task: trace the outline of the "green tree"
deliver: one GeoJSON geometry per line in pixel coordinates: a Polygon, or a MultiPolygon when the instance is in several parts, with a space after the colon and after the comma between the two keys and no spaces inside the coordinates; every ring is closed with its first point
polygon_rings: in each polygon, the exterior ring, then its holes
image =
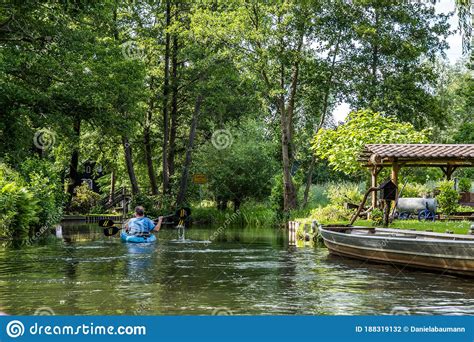
{"type": "Polygon", "coordinates": [[[416,128],[445,124],[445,116],[440,103],[431,90],[436,86],[437,77],[432,61],[447,48],[446,38],[449,33],[448,15],[435,13],[434,4],[427,2],[415,2],[369,0],[355,2],[355,5],[350,7],[350,15],[353,20],[347,34],[350,38],[350,47],[343,48],[342,64],[344,62],[349,84],[347,99],[354,109],[366,108],[399,118],[399,120],[412,123],[416,128]]]}
{"type": "Polygon", "coordinates": [[[456,211],[459,206],[458,202],[460,197],[459,193],[455,190],[453,181],[443,181],[439,183],[439,189],[440,193],[436,198],[439,204],[439,208],[441,212],[447,215],[450,215],[456,211]]]}
{"type": "Polygon", "coordinates": [[[263,128],[255,121],[248,121],[236,130],[231,130],[225,145],[219,145],[219,141],[210,142],[204,145],[197,151],[196,162],[194,168],[195,172],[207,174],[209,180],[208,187],[217,203],[224,207],[228,201],[233,201],[235,210],[239,209],[241,203],[250,199],[261,201],[266,199],[270,194],[272,184],[271,180],[277,169],[277,161],[274,156],[278,146],[266,137],[263,128]]]}
{"type": "Polygon", "coordinates": [[[357,159],[366,144],[387,143],[423,143],[427,142],[427,136],[429,132],[427,130],[417,131],[410,123],[401,123],[390,117],[385,117],[379,113],[375,113],[369,110],[362,110],[350,113],[346,122],[334,129],[321,129],[315,137],[313,142],[313,146],[316,153],[320,158],[328,160],[329,164],[334,170],[343,172],[347,174],[353,174],[360,170],[360,165],[357,159]]]}

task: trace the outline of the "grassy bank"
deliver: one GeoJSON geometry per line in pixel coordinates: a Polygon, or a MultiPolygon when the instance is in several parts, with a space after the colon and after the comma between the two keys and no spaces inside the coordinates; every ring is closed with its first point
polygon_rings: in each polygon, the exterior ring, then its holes
{"type": "Polygon", "coordinates": [[[278,219],[276,213],[268,206],[264,204],[254,203],[249,203],[241,206],[240,210],[234,211],[233,209],[219,210],[214,206],[197,205],[192,207],[193,208],[192,215],[194,224],[220,226],[229,224],[246,226],[247,225],[257,227],[266,226],[274,226],[278,225],[278,219]]]}
{"type": "MultiPolygon", "coordinates": [[[[392,228],[410,229],[423,230],[431,229],[435,232],[439,232],[443,233],[447,231],[451,231],[457,234],[467,234],[472,223],[468,221],[444,221],[426,222],[422,222],[415,220],[396,220],[389,226],[392,228]]],[[[357,221],[356,224],[364,224],[361,222],[366,222],[367,225],[367,221],[357,221]]]]}
{"type": "MultiPolygon", "coordinates": [[[[437,221],[433,222],[427,221],[421,222],[417,220],[396,220],[388,226],[389,228],[414,229],[422,231],[431,230],[434,232],[438,232],[443,233],[447,231],[451,231],[457,234],[467,234],[472,223],[468,221],[437,221]]],[[[360,226],[373,226],[373,222],[366,220],[357,220],[353,225],[360,226]]],[[[295,220],[303,224],[310,224],[313,219],[311,218],[296,218],[295,220]]],[[[337,224],[348,224],[350,221],[341,221],[337,224]]],[[[320,222],[324,224],[335,223],[337,222],[320,222]]]]}
{"type": "MultiPolygon", "coordinates": [[[[274,210],[265,204],[253,203],[244,205],[235,213],[233,209],[219,210],[214,206],[199,205],[193,206],[193,210],[192,214],[194,223],[200,225],[208,225],[219,226],[231,224],[236,225],[259,227],[278,227],[282,221],[274,210]]],[[[467,234],[472,223],[468,221],[447,221],[421,222],[417,220],[396,220],[388,227],[393,228],[424,230],[433,230],[433,232],[442,232],[451,231],[457,234],[467,234]]],[[[311,215],[309,210],[296,210],[291,213],[289,219],[303,223],[310,224],[314,219],[311,215]]],[[[357,220],[354,225],[367,226],[372,226],[373,222],[366,220],[357,220]]],[[[332,222],[321,220],[320,223],[324,224],[335,223],[348,224],[349,220],[344,220],[332,222]]]]}

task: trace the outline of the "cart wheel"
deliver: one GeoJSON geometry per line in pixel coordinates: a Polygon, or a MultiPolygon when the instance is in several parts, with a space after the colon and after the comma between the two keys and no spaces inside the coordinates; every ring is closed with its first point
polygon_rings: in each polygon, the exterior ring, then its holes
{"type": "Polygon", "coordinates": [[[400,212],[398,218],[401,220],[405,220],[409,219],[410,215],[408,212],[400,212]]]}
{"type": "Polygon", "coordinates": [[[435,220],[435,216],[434,212],[431,211],[427,209],[423,209],[425,210],[421,210],[418,214],[418,220],[421,221],[433,221],[435,220]]]}

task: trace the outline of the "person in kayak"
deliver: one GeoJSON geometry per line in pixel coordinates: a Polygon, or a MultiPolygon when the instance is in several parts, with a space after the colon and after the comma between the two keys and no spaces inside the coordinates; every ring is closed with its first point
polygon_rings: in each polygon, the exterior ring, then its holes
{"type": "Polygon", "coordinates": [[[162,224],[163,218],[161,215],[158,219],[158,221],[156,224],[149,218],[144,216],[144,208],[141,206],[137,206],[135,209],[135,218],[130,219],[125,226],[125,229],[128,235],[149,235],[153,231],[159,231],[162,224]]]}

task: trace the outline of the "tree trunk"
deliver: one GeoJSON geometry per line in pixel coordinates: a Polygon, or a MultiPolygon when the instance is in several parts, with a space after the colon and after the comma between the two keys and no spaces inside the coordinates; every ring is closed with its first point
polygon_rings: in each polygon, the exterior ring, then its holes
{"type": "Polygon", "coordinates": [[[292,180],[291,171],[291,163],[289,150],[290,148],[290,126],[287,114],[283,105],[280,109],[281,121],[281,133],[282,155],[284,191],[284,211],[287,212],[295,208],[296,208],[296,191],[292,180]]]}
{"type": "MultiPolygon", "coordinates": [[[[370,69],[372,81],[371,82],[370,101],[369,105],[372,107],[377,97],[378,93],[378,89],[377,73],[379,61],[379,26],[380,16],[379,9],[375,7],[375,35],[374,40],[372,44],[372,59],[370,69]]],[[[373,108],[373,110],[377,110],[377,108],[373,108]]]]}
{"type": "Polygon", "coordinates": [[[73,196],[75,187],[79,185],[78,172],[79,153],[81,125],[81,119],[75,116],[73,124],[74,138],[75,139],[72,154],[71,152],[71,157],[69,165],[69,172],[68,181],[67,192],[71,197],[73,196]]]}
{"type": "Polygon", "coordinates": [[[122,138],[122,142],[124,149],[124,153],[127,171],[131,185],[132,189],[132,194],[135,195],[139,193],[139,189],[138,184],[135,173],[133,162],[131,145],[130,145],[128,137],[124,136],[122,138]]]}
{"type": "Polygon", "coordinates": [[[154,107],[154,102],[151,100],[146,114],[143,137],[144,139],[145,154],[145,158],[147,165],[147,170],[151,187],[151,191],[152,195],[158,195],[158,188],[155,174],[153,164],[152,153],[152,149],[150,136],[151,134],[150,129],[152,119],[152,115],[154,107]]]}
{"type": "Polygon", "coordinates": [[[192,154],[193,147],[195,138],[198,119],[200,112],[201,105],[203,101],[203,97],[200,93],[196,99],[194,111],[190,130],[189,135],[188,143],[183,170],[181,178],[180,187],[177,199],[177,206],[180,206],[184,204],[187,190],[189,173],[189,169],[191,164],[192,154]]]}
{"type": "MultiPolygon", "coordinates": [[[[163,194],[167,194],[169,190],[168,157],[168,150],[169,128],[168,102],[169,86],[169,75],[170,53],[170,34],[166,31],[165,40],[164,72],[163,100],[163,136],[162,161],[163,171],[162,169],[163,177],[163,194]]],[[[171,16],[171,0],[166,0],[166,29],[170,28],[171,16]]]]}
{"type": "MultiPolygon", "coordinates": [[[[280,98],[279,103],[281,119],[281,133],[282,155],[283,170],[284,192],[284,211],[287,212],[297,207],[297,196],[295,187],[292,179],[291,172],[292,156],[290,152],[292,141],[293,118],[298,81],[299,73],[299,61],[296,61],[293,67],[289,92],[288,103],[285,107],[284,99],[280,98]]],[[[302,44],[302,36],[299,43],[298,52],[301,48],[302,44]]]]}
{"type": "Polygon", "coordinates": [[[173,36],[173,42],[172,59],[171,63],[172,67],[171,76],[171,126],[170,131],[169,150],[168,163],[169,177],[173,177],[175,170],[175,161],[176,141],[177,127],[178,105],[178,83],[177,72],[178,64],[177,60],[178,52],[178,40],[177,36],[173,36]]]}
{"type": "MultiPolygon", "coordinates": [[[[341,36],[339,36],[337,41],[332,59],[331,66],[331,70],[324,98],[323,104],[323,108],[321,113],[321,117],[318,125],[315,130],[315,135],[317,134],[324,124],[327,113],[329,99],[329,95],[331,90],[332,82],[334,75],[334,70],[336,59],[338,52],[339,48],[339,44],[341,36]]],[[[308,201],[309,193],[312,182],[312,176],[315,164],[316,164],[316,156],[314,152],[313,152],[307,176],[307,178],[302,206],[303,208],[306,207],[308,201]]]]}
{"type": "Polygon", "coordinates": [[[235,213],[240,210],[241,203],[242,203],[240,199],[234,199],[234,213],[235,213]]]}

